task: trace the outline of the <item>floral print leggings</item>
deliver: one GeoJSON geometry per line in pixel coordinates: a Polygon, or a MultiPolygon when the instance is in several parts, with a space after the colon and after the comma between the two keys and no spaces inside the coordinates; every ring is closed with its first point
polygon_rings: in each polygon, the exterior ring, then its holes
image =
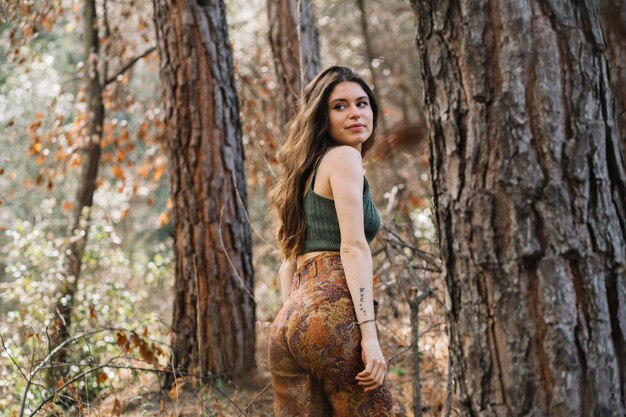
{"type": "Polygon", "coordinates": [[[275,397],[274,409],[276,417],[386,417],[394,415],[391,395],[386,383],[373,392],[365,393],[354,378],[364,369],[360,345],[361,334],[357,324],[354,307],[346,281],[339,254],[326,252],[304,262],[294,274],[291,293],[288,300],[279,312],[271,328],[269,347],[269,368],[272,375],[275,397]]]}

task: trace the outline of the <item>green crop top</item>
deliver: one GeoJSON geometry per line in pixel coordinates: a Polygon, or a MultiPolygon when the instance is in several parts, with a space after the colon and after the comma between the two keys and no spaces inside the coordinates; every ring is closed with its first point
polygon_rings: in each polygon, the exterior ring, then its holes
{"type": "MultiPolygon", "coordinates": [[[[326,198],[315,193],[313,189],[318,168],[322,158],[321,157],[315,167],[311,184],[304,198],[304,208],[307,225],[305,241],[301,250],[300,254],[316,251],[339,251],[341,242],[340,230],[334,200],[326,198]]],[[[381,223],[380,218],[369,189],[369,184],[364,176],[363,204],[364,216],[364,229],[366,238],[369,244],[379,231],[381,223]]]]}

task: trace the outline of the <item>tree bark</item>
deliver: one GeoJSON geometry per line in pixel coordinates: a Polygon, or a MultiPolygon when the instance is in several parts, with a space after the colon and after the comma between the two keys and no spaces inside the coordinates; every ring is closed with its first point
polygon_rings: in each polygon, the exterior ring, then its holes
{"type": "Polygon", "coordinates": [[[420,53],[430,134],[431,167],[437,227],[445,270],[450,350],[463,416],[623,416],[625,412],[626,351],[626,181],[607,63],[597,6],[592,0],[573,2],[546,0],[479,0],[472,2],[411,0],[417,19],[417,46],[420,53]]]}
{"type": "Polygon", "coordinates": [[[276,72],[280,87],[279,100],[281,104],[281,123],[283,127],[295,115],[297,108],[297,102],[304,88],[320,71],[320,57],[318,35],[313,7],[312,0],[268,0],[267,5],[270,25],[269,36],[276,72]]]}
{"type": "Polygon", "coordinates": [[[615,100],[617,119],[621,141],[621,150],[623,159],[626,160],[626,3],[622,0],[599,0],[599,6],[603,32],[605,37],[607,57],[609,65],[610,80],[615,100]]]}
{"type": "MultiPolygon", "coordinates": [[[[357,6],[360,12],[360,21],[365,49],[365,56],[371,76],[372,84],[374,91],[377,96],[379,102],[379,106],[381,110],[381,116],[379,120],[382,132],[386,132],[387,131],[382,102],[382,95],[379,86],[380,86],[373,62],[375,58],[369,33],[367,15],[365,7],[365,0],[357,0],[357,6]]],[[[395,163],[391,165],[395,167],[395,163]]]]}
{"type": "Polygon", "coordinates": [[[202,374],[245,371],[255,367],[255,303],[252,297],[253,277],[251,238],[245,213],[246,187],[243,163],[244,155],[232,56],[229,41],[223,0],[154,0],[155,18],[167,129],[176,266],[175,293],[173,321],[173,364],[175,368],[202,374]]]}
{"type": "MultiPolygon", "coordinates": [[[[98,71],[99,41],[95,0],[86,0],[83,13],[85,53],[85,74],[87,109],[87,120],[84,133],[86,147],[79,185],[76,193],[68,237],[69,244],[64,263],[64,276],[55,294],[56,301],[53,305],[52,315],[55,321],[49,332],[51,351],[68,338],[71,325],[71,317],[82,264],[82,258],[87,241],[91,207],[95,190],[101,151],[100,141],[102,133],[105,110],[102,97],[102,87],[98,71]]],[[[47,378],[47,385],[53,389],[59,376],[63,376],[65,366],[54,368],[54,363],[66,363],[67,351],[64,347],[51,360],[51,366],[48,371],[47,378]]]]}
{"type": "Polygon", "coordinates": [[[371,39],[369,35],[367,15],[365,7],[365,0],[357,0],[357,6],[359,10],[360,14],[360,20],[361,28],[363,36],[365,58],[370,72],[374,92],[378,95],[380,101],[380,94],[379,85],[376,73],[374,68],[373,61],[375,57],[371,43],[371,39]]]}
{"type": "Polygon", "coordinates": [[[420,370],[419,339],[419,302],[416,302],[415,297],[409,298],[411,333],[411,338],[412,378],[412,396],[413,404],[412,408],[414,417],[422,417],[421,383],[420,370]]]}

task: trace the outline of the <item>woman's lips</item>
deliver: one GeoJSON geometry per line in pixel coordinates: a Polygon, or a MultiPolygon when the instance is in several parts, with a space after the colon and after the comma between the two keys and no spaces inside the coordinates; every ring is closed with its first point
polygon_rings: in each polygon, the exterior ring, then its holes
{"type": "Polygon", "coordinates": [[[359,131],[363,129],[364,129],[364,125],[359,124],[355,124],[347,127],[346,129],[353,131],[359,131]]]}

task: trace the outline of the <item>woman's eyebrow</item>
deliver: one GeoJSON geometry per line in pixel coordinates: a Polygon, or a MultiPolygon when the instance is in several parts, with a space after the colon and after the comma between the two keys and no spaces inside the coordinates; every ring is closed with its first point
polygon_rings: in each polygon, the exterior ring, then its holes
{"type": "MultiPolygon", "coordinates": [[[[333,99],[330,103],[331,104],[337,101],[344,102],[350,100],[343,98],[335,98],[337,99],[333,99]]],[[[360,101],[358,100],[368,99],[368,97],[366,96],[361,96],[357,98],[353,101],[360,101]]]]}

